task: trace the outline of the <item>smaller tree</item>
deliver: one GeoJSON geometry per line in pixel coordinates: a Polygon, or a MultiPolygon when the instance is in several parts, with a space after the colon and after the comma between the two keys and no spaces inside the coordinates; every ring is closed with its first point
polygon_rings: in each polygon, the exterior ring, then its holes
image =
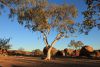
{"type": "Polygon", "coordinates": [[[17,49],[20,51],[24,51],[25,49],[21,47],[22,48],[17,49]]]}
{"type": "Polygon", "coordinates": [[[69,43],[68,47],[73,47],[75,49],[79,48],[80,50],[80,46],[81,48],[84,44],[80,41],[71,40],[70,45],[69,43]]]}
{"type": "Polygon", "coordinates": [[[83,45],[84,47],[84,43],[81,41],[77,41],[77,43],[76,43],[79,48],[80,50],[83,45]]]}
{"type": "Polygon", "coordinates": [[[11,45],[9,44],[10,40],[10,38],[8,39],[0,39],[0,53],[3,54],[7,54],[7,50],[11,48],[11,45]]]}
{"type": "Polygon", "coordinates": [[[35,49],[34,51],[33,49],[34,56],[39,56],[43,55],[43,52],[39,49],[35,49]]]}

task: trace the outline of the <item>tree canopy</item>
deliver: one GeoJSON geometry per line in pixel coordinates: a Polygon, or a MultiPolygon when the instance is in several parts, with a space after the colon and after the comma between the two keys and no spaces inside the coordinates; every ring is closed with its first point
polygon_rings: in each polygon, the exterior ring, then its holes
{"type": "Polygon", "coordinates": [[[67,46],[72,47],[76,49],[81,47],[84,46],[84,43],[80,41],[71,40],[69,45],[67,46]]]}
{"type": "Polygon", "coordinates": [[[83,12],[84,18],[84,20],[81,26],[80,31],[86,33],[84,34],[88,34],[88,32],[92,29],[96,27],[99,29],[100,29],[100,0],[85,0],[85,2],[87,6],[87,10],[83,12]]]}
{"type": "Polygon", "coordinates": [[[70,5],[65,4],[61,5],[56,4],[52,4],[48,3],[48,0],[2,0],[0,1],[2,6],[3,6],[3,5],[8,7],[10,8],[10,12],[9,17],[12,18],[15,16],[17,16],[17,17],[19,24],[21,24],[28,28],[28,29],[32,29],[34,31],[45,31],[43,30],[47,31],[45,30],[51,31],[49,30],[56,27],[56,29],[62,32],[64,31],[68,31],[68,29],[71,33],[74,32],[75,29],[73,28],[74,20],[73,22],[72,17],[76,17],[77,15],[77,11],[74,5],[68,6],[70,5]],[[51,19],[51,23],[50,21],[51,19]]]}
{"type": "Polygon", "coordinates": [[[9,43],[10,39],[0,39],[0,50],[7,50],[11,48],[11,45],[9,43]]]}

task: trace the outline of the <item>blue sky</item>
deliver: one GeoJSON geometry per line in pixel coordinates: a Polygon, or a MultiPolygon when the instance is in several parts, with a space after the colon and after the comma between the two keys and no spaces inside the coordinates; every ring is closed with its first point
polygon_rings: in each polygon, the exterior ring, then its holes
{"type": "MultiPolygon", "coordinates": [[[[33,32],[25,28],[17,23],[17,20],[14,20],[13,22],[9,19],[7,15],[8,14],[8,10],[6,7],[4,12],[0,17],[0,38],[9,38],[10,36],[11,40],[10,42],[12,45],[12,49],[18,49],[22,47],[23,48],[25,48],[25,50],[29,50],[30,51],[36,49],[37,49],[37,48],[42,50],[45,45],[43,41],[42,42],[42,37],[39,32],[33,32]]],[[[83,35],[83,34],[78,36],[77,38],[71,37],[72,38],[63,39],[57,42],[55,46],[54,47],[58,49],[62,49],[67,48],[68,45],[71,39],[72,41],[73,39],[77,41],[78,40],[82,41],[85,45],[90,45],[94,47],[94,49],[100,49],[100,31],[98,29],[94,29],[88,34],[90,35],[83,35]]],[[[77,7],[78,11],[78,17],[74,20],[77,22],[82,22],[83,18],[82,14],[80,13],[83,11],[84,11],[86,6],[85,5],[83,1],[84,0],[76,0],[78,1],[74,0],[67,0],[65,1],[69,4],[73,4],[77,7]]],[[[56,34],[53,32],[52,31],[48,39],[49,41],[50,44],[53,40],[56,34]]],[[[51,2],[59,3],[63,3],[62,1],[64,0],[48,0],[51,2]]]]}

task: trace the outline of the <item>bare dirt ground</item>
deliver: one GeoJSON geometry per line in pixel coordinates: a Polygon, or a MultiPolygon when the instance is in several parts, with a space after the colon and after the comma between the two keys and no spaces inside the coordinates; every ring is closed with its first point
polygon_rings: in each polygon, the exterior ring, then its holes
{"type": "Polygon", "coordinates": [[[7,56],[3,57],[5,56],[0,56],[0,67],[100,67],[100,60],[96,60],[86,59],[82,59],[68,58],[58,58],[54,60],[50,61],[46,61],[42,60],[41,59],[37,57],[38,58],[34,57],[26,57],[18,56],[20,57],[16,56],[7,56]]]}

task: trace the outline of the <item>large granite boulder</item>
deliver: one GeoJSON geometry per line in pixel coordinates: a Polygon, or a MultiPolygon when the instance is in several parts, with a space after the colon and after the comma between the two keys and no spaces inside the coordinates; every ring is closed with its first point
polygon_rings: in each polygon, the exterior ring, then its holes
{"type": "Polygon", "coordinates": [[[92,56],[94,51],[93,48],[94,47],[88,46],[83,46],[80,51],[80,55],[78,56],[82,56],[91,57],[92,56]]]}

